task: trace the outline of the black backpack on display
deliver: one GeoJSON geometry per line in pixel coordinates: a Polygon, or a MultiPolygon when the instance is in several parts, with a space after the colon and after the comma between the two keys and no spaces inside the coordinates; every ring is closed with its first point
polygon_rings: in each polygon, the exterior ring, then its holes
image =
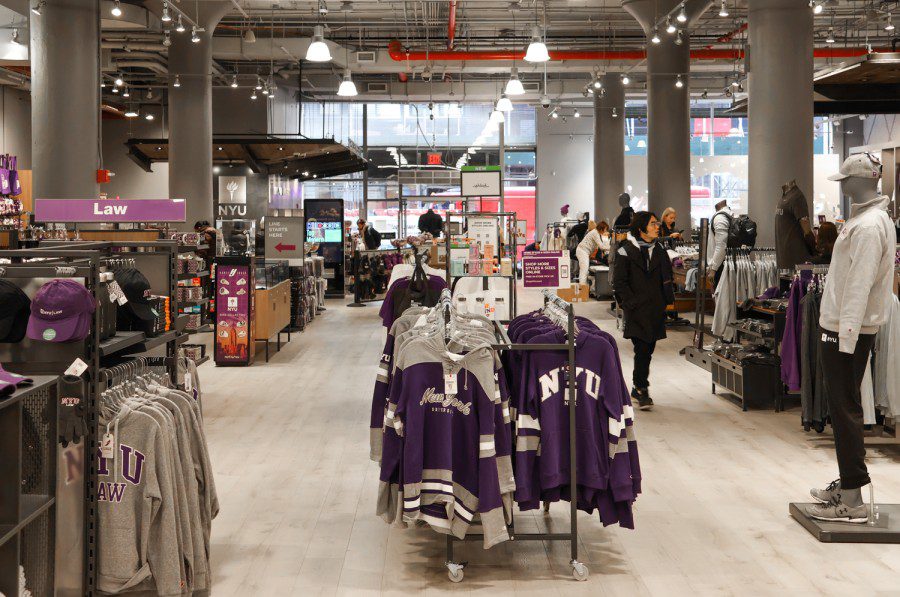
{"type": "Polygon", "coordinates": [[[722,215],[728,218],[729,222],[728,229],[727,244],[727,248],[754,247],[757,237],[757,223],[745,214],[734,217],[727,213],[722,212],[713,217],[713,219],[717,216],[722,215]]]}

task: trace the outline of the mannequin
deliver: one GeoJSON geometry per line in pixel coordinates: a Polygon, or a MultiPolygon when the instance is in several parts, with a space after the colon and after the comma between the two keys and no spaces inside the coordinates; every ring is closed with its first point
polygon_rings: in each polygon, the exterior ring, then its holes
{"type": "Polygon", "coordinates": [[[887,321],[891,300],[895,237],[894,227],[886,211],[888,198],[878,194],[881,164],[870,154],[857,154],[848,158],[841,167],[840,173],[829,178],[841,182],[841,191],[851,199],[851,213],[836,241],[822,300],[820,322],[822,330],[820,345],[825,387],[831,414],[840,478],[824,489],[813,489],[810,494],[821,504],[808,509],[808,513],[812,518],[834,522],[865,523],[871,514],[871,502],[868,507],[862,500],[861,488],[869,484],[872,497],[871,481],[866,467],[860,388],[878,327],[887,321]]]}

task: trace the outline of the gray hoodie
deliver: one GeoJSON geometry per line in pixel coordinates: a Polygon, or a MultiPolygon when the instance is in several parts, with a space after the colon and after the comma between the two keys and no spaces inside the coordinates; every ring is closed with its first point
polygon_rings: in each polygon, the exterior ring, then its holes
{"type": "Polygon", "coordinates": [[[835,244],[821,304],[820,326],[839,335],[839,352],[853,354],[859,334],[875,334],[879,326],[886,322],[890,313],[896,240],[896,231],[890,218],[885,210],[889,201],[888,197],[884,196],[851,206],[851,216],[844,225],[835,244]]]}
{"type": "MultiPolygon", "coordinates": [[[[97,497],[99,540],[98,590],[108,593],[118,593],[145,587],[151,582],[160,596],[181,595],[184,589],[179,549],[172,548],[180,543],[176,518],[173,472],[166,456],[166,439],[160,425],[147,414],[132,411],[125,406],[118,417],[114,442],[115,459],[104,459],[99,453],[92,455],[98,459],[98,492],[97,497]]],[[[106,431],[105,423],[99,430],[101,437],[106,431]]]]}

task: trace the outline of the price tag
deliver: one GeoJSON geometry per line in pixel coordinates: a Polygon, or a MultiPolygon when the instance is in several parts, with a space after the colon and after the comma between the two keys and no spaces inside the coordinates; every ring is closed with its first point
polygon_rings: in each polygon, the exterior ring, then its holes
{"type": "Polygon", "coordinates": [[[87,370],[88,366],[86,363],[79,358],[76,358],[75,360],[64,373],[66,375],[70,375],[74,376],[79,377],[87,370]]]}
{"type": "Polygon", "coordinates": [[[449,395],[453,395],[457,394],[458,390],[456,374],[452,373],[445,373],[444,378],[445,394],[449,395]]]}
{"type": "Polygon", "coordinates": [[[114,437],[112,433],[107,432],[103,435],[100,448],[101,452],[101,456],[106,459],[112,459],[115,454],[115,444],[114,437]]]}
{"type": "Polygon", "coordinates": [[[125,295],[123,294],[116,298],[119,305],[125,305],[128,301],[125,295]]]}
{"type": "Polygon", "coordinates": [[[192,377],[190,372],[186,372],[184,376],[184,386],[186,392],[191,393],[193,388],[192,385],[192,377]]]}

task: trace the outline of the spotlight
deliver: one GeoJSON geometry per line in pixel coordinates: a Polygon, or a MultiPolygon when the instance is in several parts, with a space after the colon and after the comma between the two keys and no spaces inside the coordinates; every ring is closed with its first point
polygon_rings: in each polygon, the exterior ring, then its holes
{"type": "Polygon", "coordinates": [[[676,18],[676,20],[680,23],[684,23],[687,21],[687,17],[684,3],[682,3],[680,10],[676,18]]]}
{"type": "Polygon", "coordinates": [[[180,76],[178,75],[176,75],[175,80],[173,84],[173,87],[178,88],[181,86],[180,80],[180,76]]]}
{"type": "Polygon", "coordinates": [[[888,19],[884,29],[887,31],[894,31],[895,27],[893,23],[892,22],[892,13],[888,13],[888,19]]]}
{"type": "Polygon", "coordinates": [[[834,44],[835,40],[834,36],[833,29],[829,28],[827,36],[825,42],[828,44],[834,44]]]}
{"type": "Polygon", "coordinates": [[[161,16],[161,21],[165,23],[171,22],[172,18],[169,12],[169,7],[168,2],[164,2],[162,15],[161,16]]]}
{"type": "Polygon", "coordinates": [[[618,116],[617,109],[618,108],[614,107],[612,109],[612,116],[613,118],[617,118],[618,116]]]}
{"type": "Polygon", "coordinates": [[[630,81],[630,79],[627,74],[623,74],[621,78],[622,84],[626,86],[629,85],[630,81]]]}
{"type": "Polygon", "coordinates": [[[675,44],[679,46],[683,44],[683,35],[682,31],[678,31],[677,36],[674,42],[675,44]]]}
{"type": "Polygon", "coordinates": [[[120,75],[117,75],[115,80],[114,81],[115,86],[120,87],[124,85],[124,81],[120,75]]]}
{"type": "Polygon", "coordinates": [[[302,176],[307,177],[309,177],[310,173],[307,171],[303,171],[302,174],[302,176]]]}
{"type": "Polygon", "coordinates": [[[704,91],[701,95],[701,99],[708,99],[708,92],[709,91],[705,90],[704,91]]]}
{"type": "Polygon", "coordinates": [[[148,113],[145,115],[145,119],[148,121],[153,121],[155,117],[154,116],[152,113],[148,113]]]}
{"type": "Polygon", "coordinates": [[[256,91],[261,91],[262,89],[262,83],[260,79],[258,78],[257,77],[257,82],[255,88],[256,91]]]}
{"type": "Polygon", "coordinates": [[[111,10],[111,14],[115,17],[121,17],[122,13],[122,9],[121,9],[119,0],[115,0],[113,8],[111,10]]]}
{"type": "Polygon", "coordinates": [[[602,86],[602,84],[600,80],[599,79],[595,79],[593,83],[593,87],[596,89],[600,89],[602,86]]]}
{"type": "Polygon", "coordinates": [[[669,17],[667,17],[666,20],[666,32],[670,34],[674,34],[677,30],[677,27],[674,25],[669,17]]]}
{"type": "Polygon", "coordinates": [[[182,21],[182,15],[180,14],[178,15],[177,24],[175,30],[179,33],[183,33],[185,30],[185,28],[182,21]]]}
{"type": "Polygon", "coordinates": [[[113,87],[112,89],[112,93],[117,94],[119,93],[119,89],[117,87],[113,87]]]}
{"type": "Polygon", "coordinates": [[[127,118],[135,118],[139,116],[139,113],[133,108],[129,108],[124,112],[124,116],[127,118]]]}
{"type": "Polygon", "coordinates": [[[574,111],[573,117],[576,118],[580,118],[580,113],[576,108],[574,111]]]}
{"type": "Polygon", "coordinates": [[[684,85],[681,75],[677,75],[676,82],[675,84],[676,88],[682,88],[684,85]]]}
{"type": "Polygon", "coordinates": [[[130,97],[130,93],[127,87],[125,87],[123,91],[122,96],[126,98],[130,97]]]}
{"type": "Polygon", "coordinates": [[[658,34],[658,32],[656,28],[653,29],[653,34],[651,38],[651,42],[654,44],[658,44],[661,43],[661,39],[658,34]]]}
{"type": "Polygon", "coordinates": [[[20,45],[18,29],[14,29],[11,38],[11,43],[14,45],[20,45]]]}
{"type": "Polygon", "coordinates": [[[238,86],[238,82],[237,77],[238,76],[234,75],[231,82],[230,86],[233,88],[237,88],[238,86]]]}
{"type": "Polygon", "coordinates": [[[813,1],[811,4],[814,14],[818,15],[822,13],[824,8],[822,3],[817,2],[813,1]]]}
{"type": "Polygon", "coordinates": [[[555,119],[558,119],[559,117],[559,115],[557,111],[553,111],[551,114],[551,117],[555,119]]]}
{"type": "Polygon", "coordinates": [[[729,16],[729,13],[727,7],[726,0],[722,0],[720,10],[718,14],[718,16],[724,18],[729,16]]]}
{"type": "Polygon", "coordinates": [[[34,15],[38,16],[42,15],[41,14],[41,10],[44,6],[45,4],[45,0],[40,0],[37,4],[33,6],[31,10],[34,15]]]}
{"type": "Polygon", "coordinates": [[[170,36],[168,31],[166,31],[164,37],[162,44],[163,43],[164,47],[170,47],[172,43],[170,36]]]}
{"type": "Polygon", "coordinates": [[[191,41],[194,43],[198,43],[201,41],[197,27],[195,24],[192,28],[191,41]]]}
{"type": "Polygon", "coordinates": [[[251,100],[256,100],[258,96],[257,95],[256,90],[253,90],[253,91],[250,97],[251,100]]]}

